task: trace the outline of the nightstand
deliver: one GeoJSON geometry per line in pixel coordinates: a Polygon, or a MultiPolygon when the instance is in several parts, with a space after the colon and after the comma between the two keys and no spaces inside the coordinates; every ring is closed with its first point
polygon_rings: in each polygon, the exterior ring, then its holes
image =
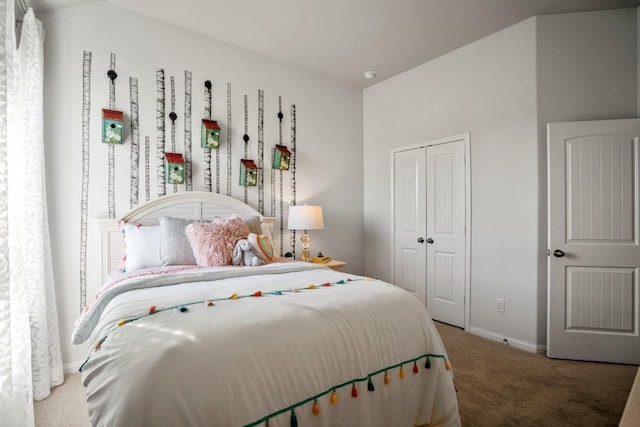
{"type": "Polygon", "coordinates": [[[330,268],[335,271],[343,271],[343,270],[347,263],[346,262],[333,259],[332,259],[328,262],[320,262],[316,264],[323,265],[330,268]]]}

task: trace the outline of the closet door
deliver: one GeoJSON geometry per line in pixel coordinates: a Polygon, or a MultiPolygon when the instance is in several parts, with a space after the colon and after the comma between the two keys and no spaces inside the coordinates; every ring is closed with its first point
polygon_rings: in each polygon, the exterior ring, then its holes
{"type": "Polygon", "coordinates": [[[428,146],[426,150],[426,202],[427,252],[426,256],[427,272],[427,308],[434,319],[463,328],[465,324],[465,270],[466,266],[465,175],[465,153],[464,140],[428,146]]]}
{"type": "Polygon", "coordinates": [[[394,198],[393,202],[394,222],[394,284],[416,294],[419,299],[424,302],[426,293],[426,255],[425,234],[426,230],[425,147],[402,151],[394,153],[394,198]]]}

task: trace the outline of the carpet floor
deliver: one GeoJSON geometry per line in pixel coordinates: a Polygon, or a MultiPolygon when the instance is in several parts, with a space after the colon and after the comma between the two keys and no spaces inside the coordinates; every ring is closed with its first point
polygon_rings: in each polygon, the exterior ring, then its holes
{"type": "MultiPolygon", "coordinates": [[[[622,413],[638,367],[634,366],[549,359],[543,355],[530,353],[468,333],[448,325],[436,323],[445,345],[454,371],[462,424],[467,427],[498,426],[617,426],[622,413]]],[[[34,402],[36,427],[90,427],[84,391],[79,374],[66,375],[64,384],[53,389],[51,396],[40,402],[34,402]]]]}
{"type": "Polygon", "coordinates": [[[550,359],[543,355],[523,351],[510,346],[467,333],[460,329],[440,323],[436,323],[452,364],[458,395],[459,407],[463,425],[472,427],[479,426],[617,426],[621,416],[637,370],[638,366],[550,359]]]}

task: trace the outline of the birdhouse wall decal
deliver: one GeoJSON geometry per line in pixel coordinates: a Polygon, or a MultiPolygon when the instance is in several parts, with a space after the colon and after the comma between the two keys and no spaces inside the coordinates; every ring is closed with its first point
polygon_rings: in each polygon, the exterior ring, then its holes
{"type": "Polygon", "coordinates": [[[289,170],[289,166],[291,153],[286,146],[280,145],[275,145],[274,149],[273,162],[273,166],[272,164],[273,169],[278,169],[282,171],[286,171],[289,170]]]}
{"type": "Polygon", "coordinates": [[[124,144],[123,132],[124,118],[123,112],[107,109],[102,109],[102,142],[112,144],[124,144]]]}
{"type": "Polygon", "coordinates": [[[240,174],[240,186],[257,186],[257,177],[258,167],[253,160],[241,159],[240,174]]]}
{"type": "Polygon", "coordinates": [[[170,184],[183,184],[185,175],[185,162],[182,154],[177,153],[173,153],[165,152],[165,172],[166,182],[170,184]]]}
{"type": "Polygon", "coordinates": [[[219,148],[220,129],[221,129],[215,120],[202,119],[201,138],[201,146],[204,148],[216,149],[219,148]]]}

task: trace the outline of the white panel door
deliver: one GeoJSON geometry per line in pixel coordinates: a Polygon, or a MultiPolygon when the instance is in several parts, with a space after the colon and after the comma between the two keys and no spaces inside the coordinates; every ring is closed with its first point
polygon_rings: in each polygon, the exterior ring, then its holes
{"type": "Polygon", "coordinates": [[[425,227],[426,206],[425,191],[425,148],[418,148],[405,151],[395,152],[394,157],[394,199],[393,203],[395,232],[394,233],[394,283],[398,286],[415,293],[424,303],[426,290],[425,285],[425,227]]]}
{"type": "Polygon", "coordinates": [[[465,324],[465,241],[465,152],[464,141],[456,141],[427,147],[426,159],[427,179],[427,218],[427,307],[433,318],[449,324],[464,328],[465,324]]]}
{"type": "Polygon", "coordinates": [[[548,125],[548,196],[549,200],[548,325],[547,353],[548,357],[621,363],[640,364],[639,273],[640,264],[639,227],[639,150],[640,119],[589,122],[553,123],[548,125]]]}

